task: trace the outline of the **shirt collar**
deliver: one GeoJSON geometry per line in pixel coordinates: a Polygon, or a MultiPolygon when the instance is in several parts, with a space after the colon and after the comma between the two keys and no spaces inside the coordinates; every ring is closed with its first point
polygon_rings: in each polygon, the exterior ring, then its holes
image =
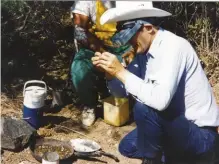
{"type": "Polygon", "coordinates": [[[148,55],[154,58],[155,56],[156,58],[156,52],[160,44],[163,39],[163,35],[162,35],[164,31],[164,29],[160,28],[159,29],[153,41],[152,42],[152,43],[147,53],[146,52],[147,57],[148,55]]]}

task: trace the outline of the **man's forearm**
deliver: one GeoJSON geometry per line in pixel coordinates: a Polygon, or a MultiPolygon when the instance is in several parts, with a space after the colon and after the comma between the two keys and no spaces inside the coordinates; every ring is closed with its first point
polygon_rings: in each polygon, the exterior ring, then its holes
{"type": "Polygon", "coordinates": [[[123,84],[125,84],[126,78],[128,75],[129,73],[130,75],[130,72],[124,68],[124,69],[121,70],[115,74],[115,77],[119,79],[123,84]]]}

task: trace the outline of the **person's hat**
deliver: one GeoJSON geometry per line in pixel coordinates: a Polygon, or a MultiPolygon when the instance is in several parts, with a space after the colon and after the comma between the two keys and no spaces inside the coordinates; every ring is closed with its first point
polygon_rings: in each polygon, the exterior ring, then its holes
{"type": "Polygon", "coordinates": [[[100,21],[101,24],[109,23],[114,22],[123,21],[140,18],[153,17],[162,17],[169,16],[172,14],[168,12],[157,8],[154,8],[152,2],[148,1],[149,2],[141,1],[116,1],[116,7],[114,8],[109,9],[101,16],[100,21]]]}

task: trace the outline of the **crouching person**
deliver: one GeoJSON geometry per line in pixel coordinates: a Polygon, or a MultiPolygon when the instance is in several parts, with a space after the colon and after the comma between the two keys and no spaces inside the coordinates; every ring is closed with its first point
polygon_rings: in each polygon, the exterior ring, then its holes
{"type": "Polygon", "coordinates": [[[100,17],[106,10],[114,6],[115,2],[111,1],[95,0],[97,1],[76,1],[72,8],[73,20],[75,29],[75,33],[74,38],[80,45],[72,63],[71,68],[71,76],[73,85],[76,92],[81,101],[82,107],[82,113],[81,120],[84,126],[91,126],[95,122],[96,118],[98,99],[98,94],[101,92],[102,98],[109,95],[106,85],[104,74],[93,66],[91,59],[96,51],[102,52],[106,51],[117,54],[117,57],[121,60],[123,55],[124,55],[130,51],[130,45],[118,46],[113,44],[110,38],[116,31],[116,23],[112,23],[104,25],[100,25],[100,17]]]}
{"type": "Polygon", "coordinates": [[[124,44],[128,42],[132,45],[137,55],[132,63],[125,69],[116,58],[114,54],[107,52],[101,53],[97,51],[92,59],[94,66],[102,69],[106,72],[108,79],[108,87],[112,93],[118,96],[125,96],[127,93],[132,95],[136,101],[134,108],[134,117],[136,124],[136,129],[123,138],[119,146],[120,153],[125,156],[133,158],[143,158],[142,164],[157,164],[161,163],[163,154],[167,164],[187,163],[196,164],[215,164],[219,162],[219,156],[215,142],[218,136],[217,131],[219,124],[219,110],[217,105],[207,78],[202,68],[196,53],[188,41],[166,30],[159,27],[159,22],[156,22],[156,17],[168,16],[172,14],[159,9],[153,8],[152,2],[127,2],[121,1],[117,3],[115,8],[107,10],[101,17],[101,23],[118,22],[117,28],[118,32],[113,36],[113,41],[118,44],[124,44]]]}

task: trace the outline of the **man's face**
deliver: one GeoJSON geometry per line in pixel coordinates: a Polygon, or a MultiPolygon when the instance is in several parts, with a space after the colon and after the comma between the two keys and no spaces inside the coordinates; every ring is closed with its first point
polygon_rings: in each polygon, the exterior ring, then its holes
{"type": "Polygon", "coordinates": [[[153,26],[148,24],[147,25],[143,25],[130,40],[129,42],[133,47],[135,51],[138,55],[138,53],[143,53],[147,51],[148,51],[149,48],[152,42],[152,36],[153,26]]]}

